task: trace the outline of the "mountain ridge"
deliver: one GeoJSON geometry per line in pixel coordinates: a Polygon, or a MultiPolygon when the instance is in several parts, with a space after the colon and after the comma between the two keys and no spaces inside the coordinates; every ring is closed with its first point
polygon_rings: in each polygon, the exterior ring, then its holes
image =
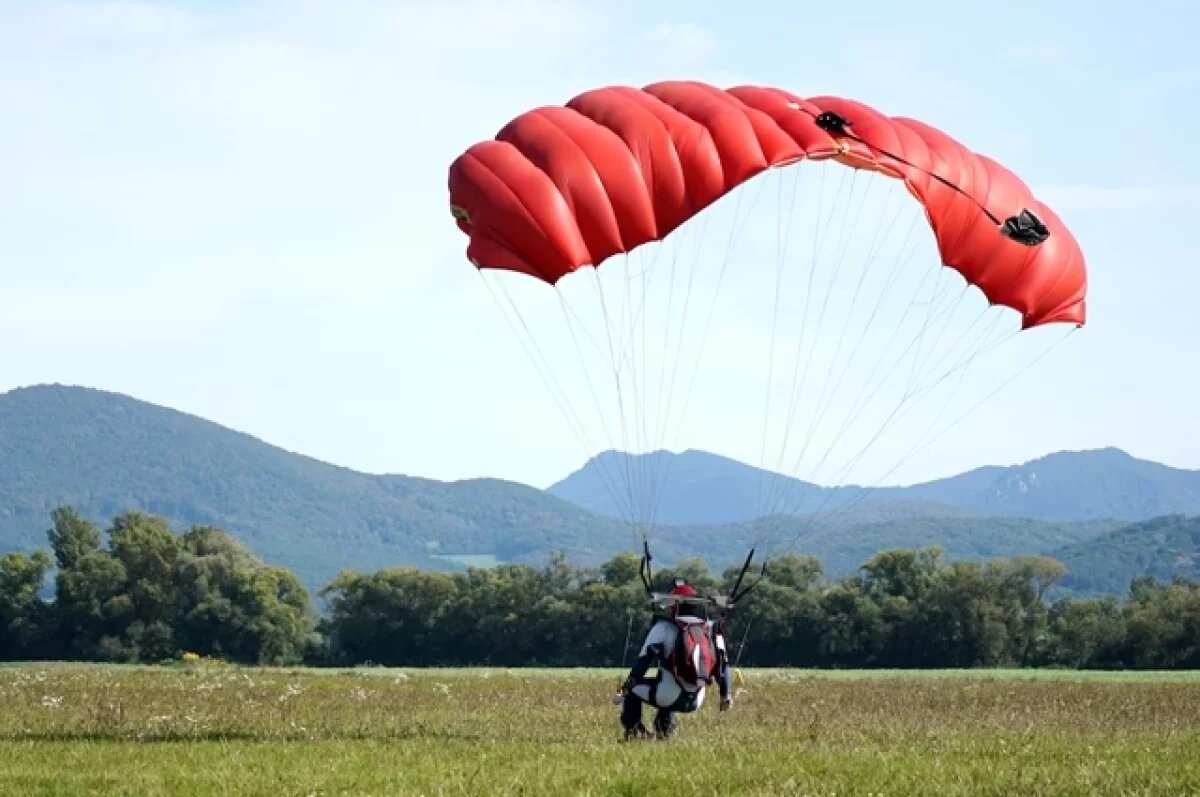
{"type": "MultiPolygon", "coordinates": [[[[640,547],[633,526],[596,513],[551,492],[504,479],[484,477],[445,481],[401,474],[369,474],[303,455],[199,417],[109,391],[65,385],[39,385],[0,393],[0,551],[45,547],[50,510],[68,503],[103,526],[118,513],[134,508],[163,515],[181,530],[192,524],[214,524],[236,535],[263,559],[289,567],[314,591],[344,568],[371,570],[400,565],[444,569],[478,561],[538,563],[558,549],[580,564],[597,563],[621,551],[640,547]]],[[[746,523],[712,514],[691,525],[654,528],[655,557],[662,564],[697,555],[716,569],[740,561],[764,527],[774,536],[759,554],[791,550],[819,557],[832,577],[852,570],[880,548],[941,544],[949,557],[985,557],[1044,552],[1087,542],[1122,525],[1095,517],[1078,522],[993,516],[928,495],[906,494],[902,489],[890,497],[815,518],[790,517],[746,523]]],[[[721,465],[749,492],[751,485],[735,460],[721,457],[721,465]]],[[[704,452],[693,451],[698,468],[706,463],[704,452]]]]}
{"type": "Polygon", "coordinates": [[[1120,519],[1132,521],[1173,514],[1200,514],[1200,471],[1175,468],[1135,457],[1116,447],[1053,452],[1020,464],[1008,466],[987,465],[952,476],[905,486],[862,487],[855,485],[828,487],[762,470],[719,455],[689,449],[679,453],[661,451],[635,457],[608,450],[590,459],[584,466],[549,487],[547,491],[597,513],[612,517],[630,516],[602,490],[603,470],[625,467],[645,469],[644,461],[650,459],[659,474],[669,474],[656,486],[662,492],[656,522],[671,525],[695,524],[713,503],[721,506],[720,522],[747,522],[762,514],[761,500],[748,497],[772,489],[788,491],[796,508],[834,510],[849,503],[906,500],[948,505],[965,512],[983,516],[1024,517],[1057,521],[1120,519]]]}

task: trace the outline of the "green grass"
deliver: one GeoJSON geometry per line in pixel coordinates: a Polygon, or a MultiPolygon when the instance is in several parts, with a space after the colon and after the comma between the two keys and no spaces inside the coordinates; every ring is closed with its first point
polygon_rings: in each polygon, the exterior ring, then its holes
{"type": "Polygon", "coordinates": [[[669,742],[621,743],[611,696],[619,675],[614,670],[269,670],[216,667],[177,668],[29,665],[0,669],[0,793],[7,795],[107,794],[136,795],[676,795],[685,794],[1176,795],[1200,793],[1200,673],[948,672],[867,672],[749,671],[734,709],[722,715],[713,703],[683,719],[680,736],[669,742]]]}

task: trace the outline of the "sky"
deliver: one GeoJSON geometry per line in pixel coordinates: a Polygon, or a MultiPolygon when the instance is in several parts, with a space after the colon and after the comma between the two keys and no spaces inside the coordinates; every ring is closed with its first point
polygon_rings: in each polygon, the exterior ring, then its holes
{"type": "MultiPolygon", "coordinates": [[[[1192,32],[1200,27],[1200,7],[1190,2],[969,4],[942,2],[827,4],[555,1],[88,3],[2,1],[0,17],[0,391],[43,382],[92,386],[195,414],[300,453],[355,469],[449,479],[491,475],[544,487],[579,466],[590,452],[576,440],[465,254],[466,241],[447,212],[446,172],[454,157],[529,107],[560,103],[591,87],[681,78],[783,86],[800,94],[856,97],[887,113],[923,119],[1014,169],[1063,217],[1083,246],[1090,272],[1089,323],[890,481],[904,484],[985,464],[1016,464],[1055,450],[1112,446],[1178,467],[1200,468],[1200,320],[1193,308],[1200,286],[1195,227],[1200,205],[1200,162],[1192,139],[1200,121],[1200,62],[1192,32]]],[[[699,429],[739,429],[742,384],[719,375],[703,383],[715,414],[699,429]]],[[[676,442],[749,460],[750,444],[733,435],[700,434],[676,442]]]]}

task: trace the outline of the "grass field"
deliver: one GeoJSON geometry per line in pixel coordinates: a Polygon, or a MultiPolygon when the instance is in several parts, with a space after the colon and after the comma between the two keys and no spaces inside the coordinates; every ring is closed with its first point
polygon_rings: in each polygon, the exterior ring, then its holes
{"type": "Polygon", "coordinates": [[[1200,795],[1200,673],[1127,674],[982,671],[940,673],[749,671],[733,711],[719,714],[714,701],[683,720],[679,737],[668,742],[621,742],[611,697],[619,677],[615,671],[535,670],[264,670],[227,667],[151,668],[56,665],[0,667],[0,795],[21,795],[665,795],[1200,795]]]}

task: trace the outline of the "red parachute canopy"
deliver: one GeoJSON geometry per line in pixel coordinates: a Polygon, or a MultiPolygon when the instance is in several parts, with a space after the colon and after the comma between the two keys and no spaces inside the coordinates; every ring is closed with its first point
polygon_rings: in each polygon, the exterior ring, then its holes
{"type": "Polygon", "coordinates": [[[851,167],[871,170],[900,179],[923,205],[944,262],[981,290],[990,302],[1020,311],[1025,328],[1054,322],[1085,323],[1086,268],[1079,245],[1056,214],[1033,196],[1023,181],[997,162],[971,151],[939,130],[914,119],[886,116],[857,101],[834,97],[801,98],[779,88],[745,86],[722,90],[701,82],[660,82],[643,88],[607,87],[583,93],[563,106],[537,108],[514,118],[493,139],[475,144],[453,162],[449,175],[450,204],[459,227],[471,237],[466,254],[477,267],[519,271],[553,284],[567,274],[662,238],[734,188],[771,167],[831,158],[851,167]]]}

